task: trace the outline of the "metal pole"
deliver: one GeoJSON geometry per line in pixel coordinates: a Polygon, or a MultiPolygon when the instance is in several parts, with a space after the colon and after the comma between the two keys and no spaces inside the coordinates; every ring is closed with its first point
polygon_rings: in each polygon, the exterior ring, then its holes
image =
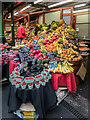
{"type": "Polygon", "coordinates": [[[11,12],[11,26],[12,38],[12,45],[14,46],[15,45],[14,36],[14,20],[13,9],[11,12]]]}
{"type": "Polygon", "coordinates": [[[0,43],[5,43],[4,31],[3,26],[3,21],[2,8],[2,2],[0,2],[0,43]]]}

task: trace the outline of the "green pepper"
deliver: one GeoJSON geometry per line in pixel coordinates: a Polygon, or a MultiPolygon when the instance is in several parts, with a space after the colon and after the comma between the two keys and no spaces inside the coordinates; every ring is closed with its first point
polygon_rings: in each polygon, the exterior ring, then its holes
{"type": "Polygon", "coordinates": [[[50,60],[47,58],[45,59],[44,60],[43,58],[42,63],[46,63],[50,60]]]}
{"type": "Polygon", "coordinates": [[[32,59],[34,59],[34,56],[32,56],[32,59]]]}
{"type": "Polygon", "coordinates": [[[29,54],[33,53],[31,52],[33,51],[29,51],[29,54]]]}
{"type": "Polygon", "coordinates": [[[41,60],[37,59],[37,64],[41,64],[41,60]]]}

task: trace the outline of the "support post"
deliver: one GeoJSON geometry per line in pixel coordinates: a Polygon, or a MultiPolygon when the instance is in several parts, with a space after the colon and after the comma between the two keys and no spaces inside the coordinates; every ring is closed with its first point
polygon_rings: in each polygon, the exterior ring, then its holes
{"type": "Polygon", "coordinates": [[[43,13],[43,25],[45,22],[45,13],[43,13]]]}
{"type": "Polygon", "coordinates": [[[3,17],[2,12],[3,14],[2,9],[2,2],[0,2],[0,43],[5,43],[4,31],[3,26],[3,17]]]}
{"type": "Polygon", "coordinates": [[[36,22],[36,24],[39,24],[39,15],[37,15],[36,22]]]}
{"type": "Polygon", "coordinates": [[[28,14],[28,26],[30,26],[30,14],[28,14]]]}
{"type": "Polygon", "coordinates": [[[14,36],[14,20],[13,9],[11,12],[11,26],[12,38],[12,45],[14,46],[15,45],[14,36]]]}

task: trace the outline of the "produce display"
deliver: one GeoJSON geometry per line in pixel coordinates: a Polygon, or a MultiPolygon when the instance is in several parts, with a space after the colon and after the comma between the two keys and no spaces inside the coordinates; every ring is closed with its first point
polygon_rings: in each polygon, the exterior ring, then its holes
{"type": "Polygon", "coordinates": [[[41,71],[39,75],[38,72],[33,75],[33,74],[30,76],[29,77],[27,73],[29,68],[28,67],[27,63],[22,63],[18,65],[22,67],[19,67],[17,66],[12,73],[12,75],[11,73],[9,79],[12,85],[15,85],[16,89],[17,88],[21,87],[23,89],[27,89],[25,88],[32,89],[34,87],[38,88],[42,85],[43,86],[47,85],[46,84],[49,80],[50,78],[51,80],[51,75],[49,74],[49,70],[44,68],[41,70],[39,71],[41,71]],[[26,66],[27,68],[27,69],[25,72],[24,69],[26,66]],[[22,74],[24,73],[27,75],[22,74]]]}
{"type": "Polygon", "coordinates": [[[10,61],[15,59],[16,57],[17,59],[17,54],[13,51],[9,49],[12,47],[7,44],[5,45],[0,43],[0,65],[5,64],[6,64],[10,61]]]}
{"type": "Polygon", "coordinates": [[[86,51],[89,49],[86,47],[80,47],[79,50],[86,51]]]}
{"type": "MultiPolygon", "coordinates": [[[[78,51],[78,47],[75,45],[73,41],[70,41],[70,39],[75,39],[77,37],[76,34],[75,30],[70,26],[68,26],[65,24],[60,24],[64,22],[60,21],[58,22],[52,22],[51,25],[44,24],[42,25],[36,25],[30,34],[31,34],[32,38],[26,45],[26,46],[30,47],[30,45],[38,44],[40,45],[40,49],[41,53],[47,55],[47,53],[51,52],[56,53],[54,54],[62,58],[63,59],[65,59],[69,61],[77,61],[82,59],[82,56],[78,53],[80,52],[76,52],[78,51]],[[36,40],[36,43],[33,43],[34,40],[36,40]],[[35,34],[35,32],[37,32],[36,36],[34,36],[35,34]]],[[[43,55],[40,55],[42,56],[38,59],[42,61],[43,57],[43,55]]],[[[38,58],[38,53],[37,55],[36,53],[34,58],[38,58]]],[[[31,52],[31,56],[34,56],[33,52],[32,54],[31,52]]]]}
{"type": "Polygon", "coordinates": [[[58,73],[65,74],[75,71],[74,70],[70,65],[73,65],[69,63],[68,63],[66,59],[63,63],[62,65],[60,61],[58,64],[58,67],[54,67],[50,68],[49,66],[49,71],[54,73],[58,73]]]}
{"type": "Polygon", "coordinates": [[[74,70],[71,63],[74,62],[82,60],[82,56],[80,55],[78,46],[75,45],[74,40],[77,36],[76,37],[76,32],[72,27],[68,25],[68,26],[62,21],[61,20],[58,22],[52,22],[51,24],[47,25],[46,23],[41,25],[42,24],[39,24],[33,27],[31,30],[27,31],[28,35],[27,35],[26,39],[23,40],[24,44],[23,45],[19,45],[15,47],[13,45],[12,49],[18,49],[19,53],[19,56],[21,64],[15,68],[11,75],[10,76],[10,81],[14,86],[15,84],[16,88],[20,87],[23,89],[27,89],[25,88],[31,89],[34,87],[38,88],[42,85],[45,86],[47,81],[48,82],[50,78],[51,80],[51,72],[55,73],[66,74],[71,73],[69,72],[74,72],[74,70]],[[39,67],[42,66],[41,68],[39,67]]]}

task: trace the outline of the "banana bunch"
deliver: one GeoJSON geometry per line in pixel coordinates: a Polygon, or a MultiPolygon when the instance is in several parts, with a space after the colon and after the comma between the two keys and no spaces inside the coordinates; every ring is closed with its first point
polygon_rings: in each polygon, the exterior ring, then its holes
{"type": "Polygon", "coordinates": [[[68,63],[66,59],[62,65],[61,66],[61,62],[58,63],[58,67],[49,68],[49,71],[54,73],[58,73],[65,74],[75,71],[74,70],[70,65],[73,65],[69,63],[68,63]]]}

